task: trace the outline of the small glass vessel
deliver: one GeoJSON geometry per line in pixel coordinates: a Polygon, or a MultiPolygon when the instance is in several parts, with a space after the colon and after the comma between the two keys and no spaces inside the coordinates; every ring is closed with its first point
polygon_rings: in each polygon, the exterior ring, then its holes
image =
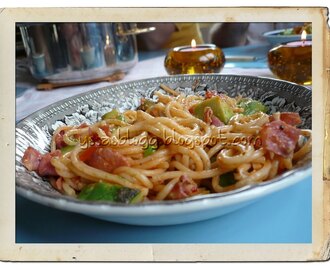
{"type": "Polygon", "coordinates": [[[270,50],[268,54],[268,64],[270,69],[273,73],[276,76],[280,79],[285,80],[296,83],[302,85],[312,85],[312,41],[301,40],[280,45],[270,50]]]}
{"type": "Polygon", "coordinates": [[[212,44],[205,44],[194,46],[193,41],[191,46],[187,46],[177,47],[169,51],[165,58],[164,65],[166,70],[169,75],[180,74],[187,74],[210,73],[219,73],[224,66],[225,62],[225,57],[221,49],[212,44]]]}

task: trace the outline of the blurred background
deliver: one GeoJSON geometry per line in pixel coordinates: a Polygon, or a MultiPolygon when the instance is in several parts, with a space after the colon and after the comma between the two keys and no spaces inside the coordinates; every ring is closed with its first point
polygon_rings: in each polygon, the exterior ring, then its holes
{"type": "MultiPolygon", "coordinates": [[[[295,74],[296,70],[301,70],[301,66],[306,66],[307,74],[311,69],[311,43],[307,46],[295,45],[294,52],[280,52],[284,55],[300,55],[298,59],[287,59],[290,63],[288,70],[283,69],[283,59],[276,59],[269,65],[269,51],[280,45],[293,41],[300,41],[302,31],[307,30],[306,40],[311,40],[312,34],[311,24],[299,22],[293,23],[171,23],[147,23],[21,23],[16,25],[16,97],[19,98],[30,91],[35,94],[40,90],[59,89],[58,94],[54,94],[55,100],[62,99],[95,87],[109,85],[115,82],[178,74],[210,73],[231,74],[239,74],[279,78],[302,84],[311,84],[311,78],[305,79],[305,74],[295,74]],[[183,52],[192,49],[192,42],[198,47],[189,55],[183,52]],[[170,54],[174,51],[181,51],[173,58],[170,54]],[[283,79],[278,71],[288,76],[283,79]],[[299,64],[300,69],[294,68],[299,64]],[[82,87],[78,91],[77,86],[82,87]],[[181,50],[183,46],[187,47],[181,50]]],[[[45,103],[37,106],[42,108],[45,103]]]]}
{"type": "Polygon", "coordinates": [[[212,44],[224,50],[227,62],[233,61],[238,62],[246,62],[249,57],[260,58],[266,58],[268,50],[281,42],[299,39],[302,29],[306,29],[311,35],[311,25],[304,23],[137,23],[21,23],[16,26],[16,52],[17,82],[23,83],[18,88],[19,93],[24,87],[24,82],[38,85],[41,81],[53,83],[82,83],[97,79],[101,80],[119,72],[125,74],[133,68],[137,62],[165,55],[171,49],[182,46],[190,46],[193,39],[198,44],[212,44]],[[254,49],[255,55],[251,55],[250,49],[254,49]],[[232,50],[229,48],[241,48],[232,50]],[[256,48],[262,49],[259,52],[256,48]]]}

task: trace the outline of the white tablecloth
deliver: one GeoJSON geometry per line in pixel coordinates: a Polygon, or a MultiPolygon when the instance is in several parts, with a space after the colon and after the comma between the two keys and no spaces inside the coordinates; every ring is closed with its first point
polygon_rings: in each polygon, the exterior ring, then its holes
{"type": "MultiPolygon", "coordinates": [[[[57,101],[94,89],[106,86],[113,85],[114,83],[102,82],[100,83],[70,87],[60,88],[47,91],[40,91],[33,87],[25,91],[21,96],[16,99],[16,120],[20,120],[32,113],[57,101]]],[[[124,78],[124,79],[115,83],[127,82],[128,81],[168,75],[167,74],[163,66],[164,56],[155,58],[139,62],[137,64],[124,78]]],[[[221,74],[249,75],[267,77],[274,77],[269,69],[257,68],[250,69],[248,68],[235,68],[228,65],[222,70],[221,74]]]]}

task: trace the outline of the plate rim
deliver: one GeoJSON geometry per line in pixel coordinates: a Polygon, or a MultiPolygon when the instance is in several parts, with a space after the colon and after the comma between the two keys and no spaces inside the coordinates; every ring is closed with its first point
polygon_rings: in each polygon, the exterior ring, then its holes
{"type": "Polygon", "coordinates": [[[239,78],[241,77],[253,79],[258,79],[275,82],[282,83],[296,87],[304,88],[305,90],[310,91],[310,95],[312,93],[311,89],[306,86],[276,78],[272,78],[263,76],[243,75],[231,74],[208,74],[198,73],[200,74],[182,75],[175,75],[159,76],[142,79],[133,80],[125,82],[119,82],[106,86],[99,87],[94,89],[91,89],[85,92],[77,94],[55,102],[49,105],[47,105],[28,115],[19,120],[15,124],[15,129],[19,125],[23,124],[23,122],[31,118],[34,116],[39,114],[47,109],[50,109],[70,100],[84,96],[91,93],[100,91],[105,90],[109,88],[115,87],[119,87],[126,84],[135,84],[147,80],[160,80],[166,78],[192,77],[198,77],[202,76],[209,77],[234,77],[239,78]]]}

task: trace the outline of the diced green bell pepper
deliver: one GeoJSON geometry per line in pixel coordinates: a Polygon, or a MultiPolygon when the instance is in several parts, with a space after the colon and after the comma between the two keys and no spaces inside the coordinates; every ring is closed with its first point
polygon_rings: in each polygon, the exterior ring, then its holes
{"type": "Polygon", "coordinates": [[[105,113],[101,118],[103,119],[101,120],[111,119],[115,119],[125,122],[125,118],[123,114],[122,114],[116,109],[114,109],[109,112],[105,113]]]}
{"type": "Polygon", "coordinates": [[[234,114],[233,110],[232,109],[229,104],[227,104],[225,100],[221,99],[218,95],[213,97],[205,100],[194,107],[193,114],[198,118],[202,120],[203,120],[204,116],[204,111],[206,107],[210,107],[212,110],[214,115],[221,121],[226,124],[227,124],[230,119],[234,114]]]}
{"type": "Polygon", "coordinates": [[[238,103],[238,107],[243,108],[244,110],[243,114],[246,115],[250,115],[254,114],[258,112],[262,112],[266,113],[268,109],[263,103],[252,99],[244,98],[238,103]]]}
{"type": "Polygon", "coordinates": [[[91,184],[84,187],[77,197],[78,199],[90,201],[108,201],[122,203],[130,204],[140,202],[143,198],[142,194],[139,189],[134,189],[120,186],[102,182],[98,182],[100,183],[91,184]]]}

